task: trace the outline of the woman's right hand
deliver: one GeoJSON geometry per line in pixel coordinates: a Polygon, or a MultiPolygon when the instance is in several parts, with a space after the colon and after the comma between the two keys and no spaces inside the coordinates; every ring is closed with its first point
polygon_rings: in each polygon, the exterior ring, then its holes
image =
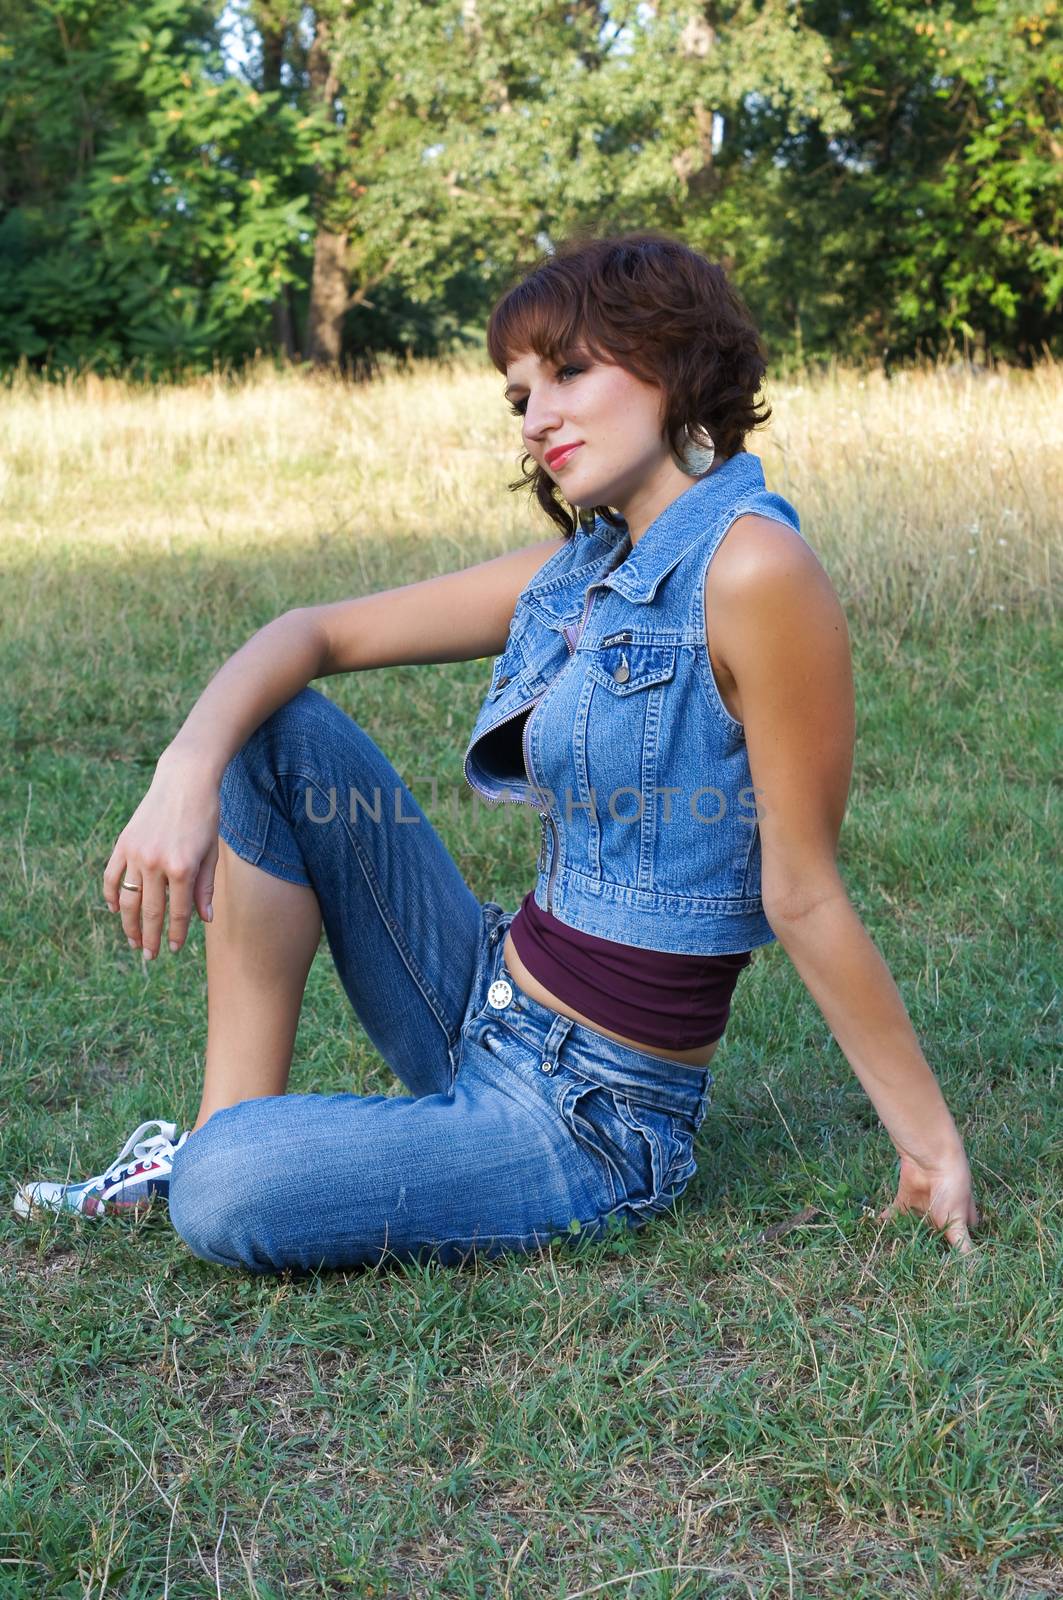
{"type": "Polygon", "coordinates": [[[211,921],[215,869],[219,851],[218,833],[220,798],[217,783],[204,776],[202,765],[161,758],[149,789],[117,839],[103,877],[104,898],[109,909],[120,914],[130,946],[142,949],[146,960],[159,954],[168,893],[170,950],[179,951],[187,936],[193,905],[204,922],[211,921]],[[122,887],[123,881],[141,886],[141,893],[122,887]]]}

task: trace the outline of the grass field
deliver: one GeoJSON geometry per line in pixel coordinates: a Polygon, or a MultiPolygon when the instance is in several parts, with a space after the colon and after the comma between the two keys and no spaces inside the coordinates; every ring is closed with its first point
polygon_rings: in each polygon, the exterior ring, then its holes
{"type": "MultiPolygon", "coordinates": [[[[768,946],[742,979],[698,1143],[699,1170],[670,1220],[578,1253],[279,1280],[228,1274],[192,1258],[159,1213],[132,1225],[15,1221],[7,1207],[17,1179],[97,1171],[141,1119],[194,1117],[206,1030],[202,931],[145,969],[102,904],[102,870],[164,747],[223,659],[276,613],[461,567],[551,531],[505,484],[516,475],[517,435],[496,374],[468,364],[391,371],[363,388],[270,373],[151,391],[95,380],[46,387],[19,378],[0,391],[3,784],[0,1192],[1,1600],[198,1600],[202,1597],[425,1596],[472,1600],[921,1597],[1056,1600],[1063,1592],[1060,1141],[1052,787],[1059,764],[1055,603],[1063,455],[1063,368],[986,376],[834,373],[774,387],[775,421],[753,440],[771,486],[792,499],[847,608],[857,673],[858,745],[841,865],[852,898],[892,970],[966,1142],[982,1219],[976,1256],[962,1264],[915,1218],[881,1227],[861,1209],[892,1199],[896,1162],[888,1137],[781,948],[768,946]]],[[[405,775],[461,793],[461,756],[491,665],[469,662],[327,679],[327,693],[366,726],[405,775]]],[[[402,1092],[356,1024],[323,946],[311,972],[290,1087],[300,1091],[402,1092]]],[[[433,817],[476,894],[514,907],[533,878],[539,823],[525,807],[475,815],[466,804],[433,817]]]]}

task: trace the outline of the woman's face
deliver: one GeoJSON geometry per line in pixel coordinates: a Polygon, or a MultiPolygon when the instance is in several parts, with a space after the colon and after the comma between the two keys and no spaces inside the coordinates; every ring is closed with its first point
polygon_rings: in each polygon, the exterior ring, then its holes
{"type": "Polygon", "coordinates": [[[531,351],[514,356],[506,367],[506,397],[522,418],[522,436],[528,454],[557,482],[566,501],[577,507],[610,506],[620,511],[635,537],[656,513],[663,494],[666,501],[690,486],[690,479],[678,470],[663,432],[665,397],[660,386],[643,382],[618,365],[597,361],[579,352],[555,362],[545,362],[531,351]]]}

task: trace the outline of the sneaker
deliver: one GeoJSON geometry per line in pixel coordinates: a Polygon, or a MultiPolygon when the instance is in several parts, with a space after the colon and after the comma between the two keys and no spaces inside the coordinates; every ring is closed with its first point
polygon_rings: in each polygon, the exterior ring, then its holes
{"type": "Polygon", "coordinates": [[[177,1138],[176,1124],[154,1119],[139,1126],[107,1169],[97,1176],[74,1183],[40,1181],[22,1184],[14,1196],[14,1210],[21,1217],[28,1218],[43,1212],[70,1212],[95,1218],[111,1213],[134,1215],[147,1208],[156,1197],[168,1198],[170,1174],[174,1156],[189,1137],[187,1130],[177,1138]],[[151,1128],[161,1130],[145,1138],[151,1128]]]}

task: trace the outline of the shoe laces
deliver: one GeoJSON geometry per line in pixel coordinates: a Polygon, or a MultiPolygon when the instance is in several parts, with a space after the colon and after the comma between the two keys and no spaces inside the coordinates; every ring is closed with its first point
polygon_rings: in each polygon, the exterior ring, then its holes
{"type": "Polygon", "coordinates": [[[123,1148],[99,1178],[100,1185],[120,1180],[125,1174],[127,1169],[132,1169],[141,1161],[173,1153],[174,1143],[177,1131],[176,1124],[158,1119],[153,1119],[142,1124],[130,1135],[123,1148]],[[149,1129],[158,1128],[158,1133],[149,1135],[149,1129]]]}

